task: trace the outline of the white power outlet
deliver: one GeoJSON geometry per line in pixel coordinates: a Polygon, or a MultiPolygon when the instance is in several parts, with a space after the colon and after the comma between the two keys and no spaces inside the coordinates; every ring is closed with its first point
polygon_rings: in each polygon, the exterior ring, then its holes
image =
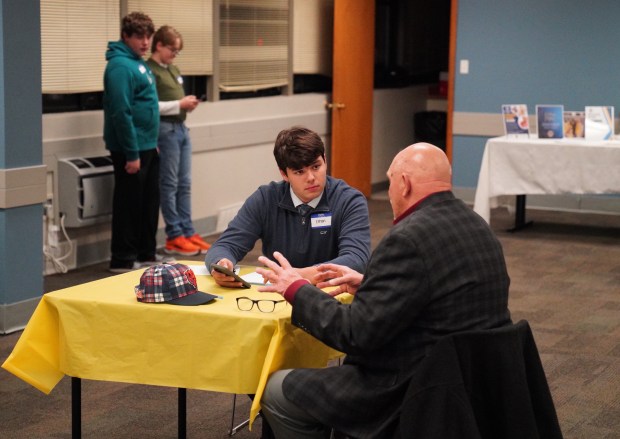
{"type": "Polygon", "coordinates": [[[59,242],[59,240],[58,235],[60,230],[58,226],[56,225],[50,225],[48,231],[48,245],[51,247],[57,247],[59,242]]]}
{"type": "Polygon", "coordinates": [[[469,67],[470,67],[468,59],[464,59],[460,60],[460,69],[459,67],[460,74],[466,75],[469,74],[469,67]]]}
{"type": "Polygon", "coordinates": [[[53,205],[50,199],[44,205],[44,211],[45,217],[49,220],[53,220],[53,205]]]}

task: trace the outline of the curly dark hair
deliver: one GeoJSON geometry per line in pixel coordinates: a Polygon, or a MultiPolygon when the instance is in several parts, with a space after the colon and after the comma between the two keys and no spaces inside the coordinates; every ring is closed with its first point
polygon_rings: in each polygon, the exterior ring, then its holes
{"type": "Polygon", "coordinates": [[[134,35],[143,36],[145,35],[149,37],[155,32],[155,27],[150,17],[142,12],[132,12],[122,18],[121,29],[121,38],[126,37],[130,37],[134,35]]]}
{"type": "Polygon", "coordinates": [[[323,142],[319,135],[313,131],[307,128],[299,126],[295,126],[291,128],[283,130],[279,133],[276,139],[273,153],[279,169],[286,173],[287,168],[297,170],[312,164],[320,157],[325,158],[325,147],[323,142]]]}

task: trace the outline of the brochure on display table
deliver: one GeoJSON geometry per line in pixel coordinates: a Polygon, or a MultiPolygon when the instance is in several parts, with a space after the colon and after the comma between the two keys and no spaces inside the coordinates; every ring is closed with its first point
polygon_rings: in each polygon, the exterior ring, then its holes
{"type": "Polygon", "coordinates": [[[564,111],[564,138],[584,138],[585,128],[585,111],[564,111]]]}
{"type": "Polygon", "coordinates": [[[545,139],[559,139],[564,137],[564,109],[563,105],[536,105],[538,138],[545,139]]]}
{"type": "Polygon", "coordinates": [[[614,133],[614,106],[585,106],[585,140],[612,140],[614,133]]]}
{"type": "MultiPolygon", "coordinates": [[[[614,106],[585,106],[583,110],[576,110],[564,111],[564,106],[559,104],[549,105],[538,105],[536,107],[536,118],[537,138],[542,139],[567,139],[597,141],[610,141],[615,139],[615,131],[614,106]]],[[[501,111],[505,137],[530,138],[530,128],[527,104],[502,104],[501,111]]]]}
{"type": "Polygon", "coordinates": [[[510,135],[523,136],[529,136],[529,118],[526,104],[505,104],[501,106],[504,125],[505,135],[510,136],[510,135]]]}

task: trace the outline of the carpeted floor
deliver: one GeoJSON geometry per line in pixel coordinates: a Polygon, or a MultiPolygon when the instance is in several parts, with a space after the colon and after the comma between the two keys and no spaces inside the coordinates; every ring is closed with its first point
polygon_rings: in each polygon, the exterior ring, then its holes
{"type": "MultiPolygon", "coordinates": [[[[565,439],[620,439],[620,216],[580,214],[528,210],[528,219],[535,221],[532,226],[514,233],[507,232],[514,220],[504,208],[493,210],[491,226],[502,242],[511,278],[510,306],[514,320],[527,319],[532,327],[549,382],[565,439]]],[[[84,438],[176,438],[176,389],[105,382],[82,381],[82,434],[84,438]]],[[[70,397],[70,380],[65,377],[50,395],[45,395],[0,368],[0,439],[71,438],[70,397]]],[[[188,438],[225,438],[230,427],[232,395],[188,390],[188,438]]],[[[98,264],[65,274],[45,277],[45,290],[51,291],[107,276],[106,264],[98,264]]],[[[370,201],[373,248],[391,225],[391,208],[383,196],[370,201]]],[[[0,336],[0,363],[7,357],[21,333],[0,336]]],[[[237,421],[242,421],[249,411],[249,398],[239,395],[237,421]]],[[[241,430],[235,438],[260,438],[260,419],[252,431],[241,430]]],[[[259,252],[256,248],[243,262],[254,265],[259,252]]]]}
{"type": "Polygon", "coordinates": [[[508,233],[501,231],[512,225],[499,214],[492,223],[502,242],[511,278],[510,306],[514,321],[526,318],[532,326],[554,399],[565,438],[580,439],[603,438],[620,438],[620,216],[577,215],[555,212],[532,211],[527,214],[534,220],[533,226],[515,233],[508,233]]]}

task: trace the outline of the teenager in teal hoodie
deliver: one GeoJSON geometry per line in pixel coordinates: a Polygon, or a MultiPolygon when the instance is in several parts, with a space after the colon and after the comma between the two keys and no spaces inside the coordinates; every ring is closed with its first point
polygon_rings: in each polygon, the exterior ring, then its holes
{"type": "Polygon", "coordinates": [[[159,158],[157,147],[159,124],[158,100],[154,77],[150,69],[142,58],[150,47],[150,41],[154,31],[154,24],[144,13],[132,12],[122,19],[121,41],[109,42],[106,54],[107,64],[104,75],[103,107],[104,111],[104,140],[113,160],[115,184],[114,188],[110,272],[124,272],[158,262],[156,251],[156,236],[159,212],[159,158]]]}
{"type": "Polygon", "coordinates": [[[159,122],[158,97],[154,77],[148,65],[131,47],[121,40],[108,43],[108,48],[106,55],[107,64],[104,76],[104,139],[108,150],[112,151],[123,152],[129,160],[136,160],[139,156],[139,152],[155,149],[157,145],[159,122]]]}

